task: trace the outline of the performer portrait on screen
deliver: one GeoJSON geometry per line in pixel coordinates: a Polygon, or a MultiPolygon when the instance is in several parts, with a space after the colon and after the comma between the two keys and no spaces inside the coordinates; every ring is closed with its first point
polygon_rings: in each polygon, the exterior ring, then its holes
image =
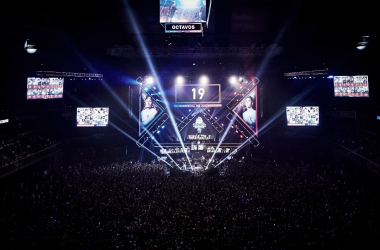
{"type": "Polygon", "coordinates": [[[150,123],[155,117],[158,112],[151,97],[147,95],[148,96],[143,96],[144,106],[143,110],[141,112],[141,122],[144,126],[150,123]]]}
{"type": "Polygon", "coordinates": [[[174,17],[178,10],[176,6],[175,7],[176,2],[174,1],[172,1],[172,4],[169,9],[168,20],[169,23],[172,22],[174,17]]]}
{"type": "Polygon", "coordinates": [[[254,102],[254,98],[251,96],[249,96],[245,98],[244,102],[244,106],[243,119],[251,128],[256,129],[256,112],[253,108],[254,102]]]}

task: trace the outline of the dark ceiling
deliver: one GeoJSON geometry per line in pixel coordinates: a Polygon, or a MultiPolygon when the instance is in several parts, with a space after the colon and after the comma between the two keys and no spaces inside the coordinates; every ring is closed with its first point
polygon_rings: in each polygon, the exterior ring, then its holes
{"type": "MultiPolygon", "coordinates": [[[[343,4],[339,1],[261,0],[213,0],[209,26],[205,31],[205,46],[228,46],[232,44],[239,46],[246,46],[277,43],[286,46],[293,46],[298,49],[312,49],[311,45],[322,47],[333,48],[349,46],[351,42],[355,42],[363,35],[377,35],[379,28],[375,4],[369,1],[347,2],[343,4]]],[[[54,38],[63,39],[95,48],[117,44],[137,46],[136,35],[142,35],[147,46],[157,46],[166,45],[163,38],[164,29],[159,23],[159,0],[144,1],[138,0],[65,0],[45,1],[37,0],[26,4],[15,2],[10,3],[12,7],[2,8],[1,13],[2,24],[1,29],[2,33],[23,38],[34,37],[47,40],[54,38]],[[138,27],[137,33],[130,20],[131,12],[138,27]]]]}
{"type": "MultiPolygon", "coordinates": [[[[208,48],[238,46],[237,47],[267,46],[275,44],[284,50],[265,70],[283,75],[284,72],[328,68],[339,74],[369,74],[377,70],[373,63],[377,59],[379,38],[379,23],[377,19],[377,10],[373,1],[343,2],[339,1],[263,0],[213,0],[208,29],[204,29],[204,41],[202,46],[208,48]],[[360,51],[355,48],[363,35],[370,36],[370,43],[365,50],[360,51]]],[[[47,1],[37,0],[23,3],[13,1],[0,10],[0,30],[2,37],[0,44],[4,48],[0,53],[0,65],[4,74],[9,74],[8,80],[18,72],[24,77],[38,70],[50,70],[82,72],[86,67],[86,62],[114,60],[123,60],[107,55],[107,49],[116,45],[137,48],[141,47],[141,40],[147,48],[166,47],[164,29],[159,23],[159,0],[61,0],[47,1]],[[27,38],[35,40],[40,46],[40,51],[34,55],[27,55],[22,47],[27,38]]],[[[250,63],[262,65],[266,63],[264,56],[250,63]]],[[[159,59],[163,61],[176,58],[182,59],[182,55],[171,55],[171,57],[159,59]]],[[[133,63],[135,58],[130,59],[133,63]]]]}

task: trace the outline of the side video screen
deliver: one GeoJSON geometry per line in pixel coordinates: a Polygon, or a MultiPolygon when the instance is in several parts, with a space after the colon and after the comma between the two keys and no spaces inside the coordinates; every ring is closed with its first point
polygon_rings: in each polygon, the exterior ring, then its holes
{"type": "Polygon", "coordinates": [[[358,76],[334,76],[334,96],[337,97],[369,97],[369,87],[368,76],[366,75],[362,75],[358,76]]]}
{"type": "Polygon", "coordinates": [[[319,107],[317,106],[287,106],[286,109],[287,122],[287,126],[319,126],[319,107]]]}
{"type": "Polygon", "coordinates": [[[77,127],[106,127],[108,126],[109,116],[109,108],[107,107],[78,107],[77,110],[77,127]]]}
{"type": "Polygon", "coordinates": [[[27,100],[46,99],[50,99],[63,98],[63,89],[64,79],[62,78],[40,78],[31,77],[27,78],[27,100]]]}

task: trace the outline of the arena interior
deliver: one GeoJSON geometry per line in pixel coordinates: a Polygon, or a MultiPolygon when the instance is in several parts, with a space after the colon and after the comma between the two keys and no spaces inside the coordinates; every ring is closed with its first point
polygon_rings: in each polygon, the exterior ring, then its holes
{"type": "Polygon", "coordinates": [[[377,249],[380,232],[380,101],[378,64],[379,28],[375,3],[366,0],[358,2],[286,0],[149,0],[64,0],[48,1],[37,0],[30,2],[12,2],[0,10],[1,49],[0,54],[0,217],[2,249],[377,249]]]}

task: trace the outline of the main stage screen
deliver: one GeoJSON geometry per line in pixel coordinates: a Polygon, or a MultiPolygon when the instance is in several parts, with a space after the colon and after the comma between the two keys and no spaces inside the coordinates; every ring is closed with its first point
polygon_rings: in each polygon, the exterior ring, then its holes
{"type": "Polygon", "coordinates": [[[63,98],[63,88],[64,78],[40,78],[31,77],[27,78],[27,100],[46,99],[50,99],[63,98]]]}
{"type": "Polygon", "coordinates": [[[176,80],[163,80],[164,84],[156,83],[150,78],[139,78],[140,89],[139,102],[139,138],[136,143],[140,147],[150,145],[150,151],[154,147],[154,152],[158,155],[174,159],[177,164],[184,161],[187,165],[208,165],[204,162],[218,163],[229,157],[248,145],[258,146],[258,105],[257,86],[259,79],[255,77],[241,81],[231,82],[227,79],[207,79],[203,76],[199,76],[199,83],[193,80],[186,83],[176,80]]]}
{"type": "Polygon", "coordinates": [[[337,97],[369,97],[369,87],[368,76],[366,75],[361,75],[357,76],[334,76],[334,96],[337,97]]]}

